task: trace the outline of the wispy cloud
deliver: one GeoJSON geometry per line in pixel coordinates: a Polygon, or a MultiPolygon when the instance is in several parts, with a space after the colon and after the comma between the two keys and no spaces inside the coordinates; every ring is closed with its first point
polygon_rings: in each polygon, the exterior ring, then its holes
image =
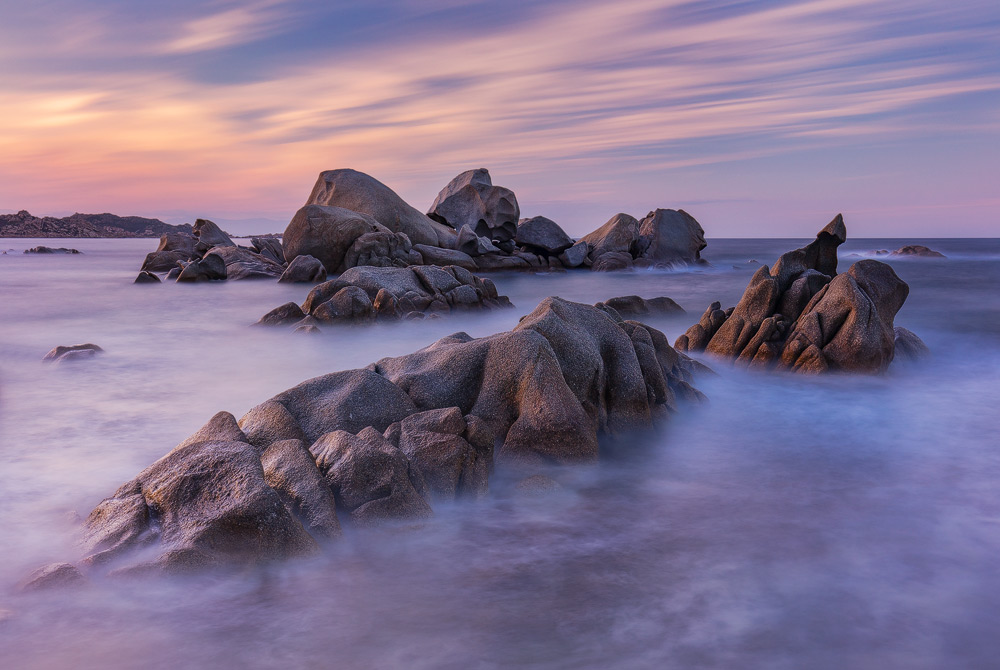
{"type": "MultiPolygon", "coordinates": [[[[16,207],[48,201],[56,208],[79,209],[101,198],[103,210],[122,205],[147,213],[183,206],[241,216],[247,213],[290,216],[320,169],[347,165],[371,172],[423,207],[447,179],[464,168],[486,165],[530,207],[532,202],[589,202],[601,209],[595,220],[621,209],[700,202],[724,208],[749,201],[771,207],[791,193],[816,193],[830,156],[870,156],[875,144],[913,172],[912,146],[933,147],[940,139],[973,136],[996,145],[1000,83],[1000,50],[995,39],[1000,10],[987,3],[948,10],[927,0],[872,3],[853,0],[822,0],[742,5],[624,0],[510,7],[520,20],[484,22],[497,9],[480,3],[389,3],[410,31],[381,33],[365,12],[387,11],[373,4],[357,15],[329,14],[303,3],[264,2],[190,7],[156,20],[160,39],[153,47],[129,44],[111,61],[88,41],[78,45],[83,62],[69,72],[29,51],[28,68],[0,69],[0,205],[16,207]],[[253,76],[206,84],[202,69],[240,67],[247,53],[275,56],[253,76]],[[756,172],[735,173],[737,164],[774,166],[789,155],[780,186],[765,194],[755,191],[756,172]],[[804,153],[816,156],[812,176],[796,158],[804,153]],[[443,17],[462,11],[462,20],[443,21],[443,17]]],[[[90,22],[92,35],[126,26],[90,22]]],[[[885,205],[865,200],[858,210],[885,205]]],[[[852,191],[835,194],[850,202],[852,191]]]]}

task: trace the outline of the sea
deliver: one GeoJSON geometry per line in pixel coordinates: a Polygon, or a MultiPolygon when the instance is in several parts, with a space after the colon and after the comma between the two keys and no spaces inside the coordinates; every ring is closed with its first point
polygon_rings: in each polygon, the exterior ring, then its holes
{"type": "Polygon", "coordinates": [[[490,275],[516,309],[362,328],[332,328],[316,335],[250,326],[277,304],[304,299],[310,287],[265,281],[143,285],[131,283],[155,239],[0,240],[0,423],[0,668],[292,668],[387,669],[604,668],[933,669],[1000,668],[1000,239],[852,239],[839,248],[841,271],[862,256],[886,260],[911,289],[895,323],[919,334],[933,353],[925,362],[895,364],[883,376],[814,376],[739,371],[721,361],[705,360],[716,372],[696,380],[709,402],[683,407],[674,417],[596,465],[559,468],[550,474],[562,487],[536,496],[496,490],[482,500],[437,506],[432,520],[400,528],[351,530],[314,557],[246,569],[192,575],[94,579],[82,588],[19,593],[17,584],[40,564],[78,560],[81,521],[96,504],[223,409],[239,416],[256,404],[308,378],[413,351],[457,330],[479,337],[511,328],[547,295],[590,304],[620,295],[669,296],[687,313],[647,319],[674,341],[714,301],[735,305],[753,272],[807,239],[711,239],[703,255],[712,265],[683,271],[584,272],[490,275]],[[98,344],[106,353],[68,366],[41,362],[49,348],[88,342],[98,344]],[[920,243],[946,254],[946,259],[884,257],[876,251],[920,243]],[[25,255],[22,250],[40,244],[78,248],[80,255],[25,255]]]}

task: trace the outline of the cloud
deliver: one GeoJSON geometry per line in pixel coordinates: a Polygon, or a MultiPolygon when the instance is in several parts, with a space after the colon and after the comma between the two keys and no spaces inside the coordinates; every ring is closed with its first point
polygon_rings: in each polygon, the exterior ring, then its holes
{"type": "Polygon", "coordinates": [[[283,14],[280,6],[285,0],[269,0],[225,9],[185,22],[177,36],[165,44],[162,50],[166,53],[192,53],[225,48],[254,41],[267,34],[279,31],[282,25],[283,14]]]}

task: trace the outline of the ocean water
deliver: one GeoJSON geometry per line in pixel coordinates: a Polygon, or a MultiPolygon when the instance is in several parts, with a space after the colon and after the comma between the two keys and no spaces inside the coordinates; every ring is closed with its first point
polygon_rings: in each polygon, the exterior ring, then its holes
{"type": "Polygon", "coordinates": [[[41,563],[78,559],[79,517],[223,408],[236,414],[307,378],[412,351],[459,329],[478,336],[510,328],[548,294],[589,303],[619,295],[671,296],[688,314],[650,320],[673,340],[714,300],[734,305],[755,268],[807,240],[710,240],[705,255],[713,267],[679,272],[513,274],[492,276],[517,309],[424,322],[329,330],[316,337],[247,327],[275,305],[304,298],[309,288],[265,282],[131,285],[152,240],[0,240],[0,267],[0,668],[336,667],[341,668],[996,668],[1000,661],[1000,240],[850,240],[840,248],[842,270],[858,255],[918,242],[944,252],[948,259],[887,259],[911,291],[895,322],[920,334],[933,351],[932,359],[875,377],[809,377],[741,372],[714,363],[717,375],[697,380],[711,402],[685,411],[646,436],[631,457],[552,472],[563,488],[546,496],[516,497],[499,490],[483,501],[437,507],[435,518],[414,528],[349,532],[318,557],[225,574],[96,581],[82,589],[18,594],[15,584],[41,563]],[[39,361],[52,346],[90,341],[104,347],[106,355],[74,365],[48,366],[39,361]],[[80,248],[79,256],[32,256],[19,253],[39,243],[80,248]]]}

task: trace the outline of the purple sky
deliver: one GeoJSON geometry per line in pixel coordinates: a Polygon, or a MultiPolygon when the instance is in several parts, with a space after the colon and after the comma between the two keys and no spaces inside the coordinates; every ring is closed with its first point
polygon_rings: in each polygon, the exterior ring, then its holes
{"type": "Polygon", "coordinates": [[[49,0],[0,6],[0,210],[62,215],[76,211],[154,216],[174,222],[210,217],[236,232],[281,230],[307,196],[320,170],[347,166],[370,173],[424,211],[447,180],[468,168],[489,167],[495,183],[515,190],[524,216],[545,214],[575,235],[587,233],[621,210],[639,216],[656,207],[684,208],[700,220],[709,237],[809,236],[841,210],[853,237],[1000,236],[1000,3],[990,0],[652,2],[643,0],[497,3],[456,0],[393,0],[359,3],[282,1],[137,3],[130,0],[49,0]]]}

